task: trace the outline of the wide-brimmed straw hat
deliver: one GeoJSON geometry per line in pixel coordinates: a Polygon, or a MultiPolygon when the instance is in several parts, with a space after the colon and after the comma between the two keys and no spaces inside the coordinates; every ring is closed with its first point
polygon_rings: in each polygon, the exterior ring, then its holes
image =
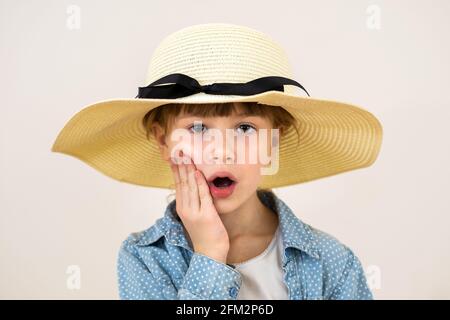
{"type": "Polygon", "coordinates": [[[51,150],[76,157],[106,175],[119,181],[150,187],[173,188],[174,183],[172,173],[168,164],[162,157],[158,146],[152,135],[147,138],[143,117],[148,111],[164,104],[175,103],[195,103],[256,102],[260,104],[279,106],[288,111],[299,123],[299,134],[297,142],[297,132],[291,127],[280,139],[278,172],[273,175],[264,175],[259,187],[270,188],[301,183],[369,166],[377,159],[382,141],[382,126],[375,116],[363,108],[351,104],[310,97],[305,88],[293,78],[292,70],[285,51],[266,34],[250,28],[232,24],[212,23],[189,26],[167,36],[159,45],[151,57],[145,87],[139,87],[136,98],[121,98],[101,101],[87,106],[73,116],[60,132],[51,150]]]}

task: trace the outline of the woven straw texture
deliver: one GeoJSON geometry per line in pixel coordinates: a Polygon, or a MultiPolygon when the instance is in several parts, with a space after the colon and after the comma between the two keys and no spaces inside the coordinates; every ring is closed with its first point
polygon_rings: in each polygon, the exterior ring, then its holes
{"type": "MultiPolygon", "coordinates": [[[[151,136],[149,141],[142,123],[143,116],[150,110],[163,104],[172,103],[247,102],[255,102],[282,107],[293,115],[299,122],[299,145],[296,131],[292,128],[280,139],[279,156],[279,168],[277,174],[263,176],[260,188],[272,188],[301,183],[369,166],[376,160],[380,150],[382,139],[382,126],[375,116],[363,108],[350,104],[308,97],[295,86],[285,85],[284,92],[272,91],[250,96],[226,96],[201,93],[176,99],[115,99],[98,102],[85,107],[69,120],[58,135],[51,150],[75,157],[108,176],[119,181],[150,187],[173,188],[172,173],[167,163],[162,159],[158,146],[151,136]]],[[[183,73],[197,79],[201,85],[222,82],[240,83],[266,76],[280,76],[294,79],[287,57],[283,49],[267,35],[247,27],[229,24],[216,23],[190,26],[169,35],[160,43],[151,57],[145,85],[171,73],[183,73]]]]}

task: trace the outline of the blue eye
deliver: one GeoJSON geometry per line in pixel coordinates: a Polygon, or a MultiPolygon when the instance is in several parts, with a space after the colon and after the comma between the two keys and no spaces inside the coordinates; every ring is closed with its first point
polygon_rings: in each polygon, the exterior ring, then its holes
{"type": "Polygon", "coordinates": [[[256,132],[255,126],[254,128],[252,125],[248,124],[243,124],[239,125],[239,126],[237,130],[240,128],[245,128],[244,130],[244,134],[250,134],[254,132],[256,132]]]}
{"type": "MultiPolygon", "coordinates": [[[[237,129],[239,134],[240,133],[239,130],[242,130],[244,134],[251,134],[254,132],[256,132],[256,128],[253,126],[249,124],[241,124],[237,127],[236,131],[237,129]]],[[[206,126],[200,123],[198,123],[188,127],[188,130],[192,132],[193,133],[203,133],[207,130],[206,126]]]]}
{"type": "Polygon", "coordinates": [[[188,130],[189,130],[194,133],[201,133],[205,131],[201,128],[204,127],[206,130],[206,128],[203,124],[197,123],[199,124],[195,124],[189,127],[188,130]],[[193,129],[195,130],[192,130],[193,129]]]}

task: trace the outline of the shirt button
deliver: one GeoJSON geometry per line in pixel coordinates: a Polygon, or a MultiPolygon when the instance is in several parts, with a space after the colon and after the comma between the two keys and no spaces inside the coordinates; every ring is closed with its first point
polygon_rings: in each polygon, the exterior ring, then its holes
{"type": "Polygon", "coordinates": [[[237,289],[235,287],[231,287],[230,289],[229,287],[229,293],[231,296],[235,297],[237,293],[237,289]]]}

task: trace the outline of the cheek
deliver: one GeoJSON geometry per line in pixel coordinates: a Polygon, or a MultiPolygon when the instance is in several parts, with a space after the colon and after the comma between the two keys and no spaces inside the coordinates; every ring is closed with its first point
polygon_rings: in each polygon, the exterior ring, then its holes
{"type": "Polygon", "coordinates": [[[191,152],[190,154],[194,162],[197,166],[199,168],[201,168],[204,163],[204,157],[202,148],[191,145],[191,152]]]}
{"type": "Polygon", "coordinates": [[[205,156],[204,152],[205,146],[208,144],[204,142],[202,143],[195,143],[193,136],[177,141],[172,141],[168,144],[168,148],[170,153],[169,157],[175,157],[181,149],[184,154],[189,156],[194,162],[197,166],[200,169],[204,163],[203,160],[205,156]]]}
{"type": "Polygon", "coordinates": [[[264,144],[260,147],[263,148],[266,150],[266,154],[271,154],[272,144],[273,142],[275,147],[278,140],[278,138],[274,131],[272,129],[268,129],[265,134],[264,138],[264,144]]]}
{"type": "Polygon", "coordinates": [[[168,147],[169,157],[173,158],[177,156],[180,150],[185,154],[192,158],[194,157],[194,153],[193,142],[189,137],[185,137],[177,139],[174,140],[170,139],[167,143],[168,147]]]}
{"type": "Polygon", "coordinates": [[[246,163],[253,164],[257,163],[259,166],[263,166],[267,164],[268,159],[272,153],[272,138],[270,135],[270,131],[267,133],[261,133],[255,134],[255,136],[250,139],[247,139],[245,144],[246,154],[246,163]]]}
{"type": "Polygon", "coordinates": [[[261,165],[257,164],[243,164],[238,166],[239,168],[239,172],[241,180],[240,190],[244,192],[248,192],[256,189],[256,188],[260,183],[262,178],[261,171],[261,165]]]}

